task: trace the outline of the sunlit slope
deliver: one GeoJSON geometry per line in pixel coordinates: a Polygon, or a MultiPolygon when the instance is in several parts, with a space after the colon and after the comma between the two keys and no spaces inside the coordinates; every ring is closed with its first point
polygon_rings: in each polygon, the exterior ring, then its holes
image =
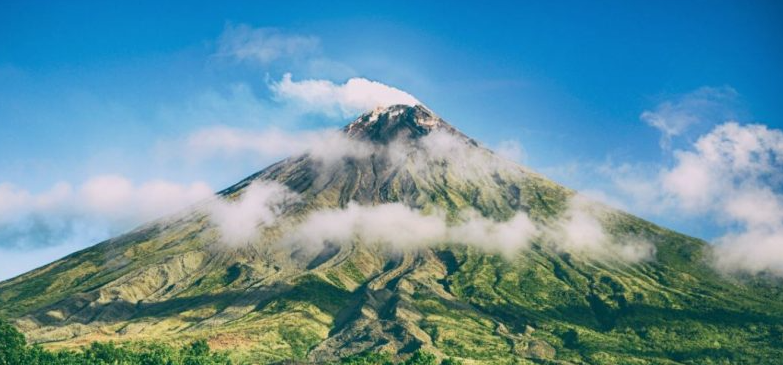
{"type": "Polygon", "coordinates": [[[541,236],[511,256],[454,241],[412,249],[392,249],[379,243],[355,241],[349,244],[327,244],[311,251],[275,244],[311,212],[353,204],[372,205],[399,203],[430,213],[444,212],[452,220],[468,207],[493,220],[504,221],[521,211],[540,224],[558,221],[575,193],[517,165],[502,160],[422,107],[397,106],[365,114],[343,130],[349,138],[374,148],[327,161],[311,154],[283,160],[220,193],[226,199],[238,199],[253,181],[277,181],[297,193],[300,199],[282,212],[281,218],[247,246],[229,247],[221,243],[220,233],[201,207],[147,225],[0,284],[0,315],[10,318],[33,341],[53,347],[74,346],[96,340],[181,342],[206,337],[214,348],[231,349],[237,359],[264,363],[293,358],[319,361],[366,350],[408,353],[422,347],[436,354],[486,364],[518,363],[663,364],[699,364],[718,363],[775,364],[783,355],[783,305],[778,294],[719,275],[710,268],[708,247],[704,242],[672,232],[626,214],[602,207],[604,229],[619,241],[632,236],[656,246],[653,259],[630,262],[561,251],[541,236]],[[416,149],[399,154],[400,143],[418,148],[418,140],[437,132],[463,143],[461,149],[445,151],[449,158],[420,159],[416,149]]]}

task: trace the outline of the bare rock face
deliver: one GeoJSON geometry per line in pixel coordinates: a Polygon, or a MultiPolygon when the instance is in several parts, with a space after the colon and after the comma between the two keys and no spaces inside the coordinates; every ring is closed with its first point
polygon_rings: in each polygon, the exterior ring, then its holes
{"type": "Polygon", "coordinates": [[[402,105],[396,105],[386,108],[379,108],[363,115],[343,129],[349,137],[384,144],[401,139],[415,139],[426,135],[433,131],[442,129],[455,134],[459,132],[424,106],[418,105],[413,107],[402,105]]]}
{"type": "Polygon", "coordinates": [[[519,356],[527,358],[543,360],[555,358],[556,352],[555,348],[542,340],[531,339],[529,340],[523,340],[514,343],[514,353],[519,356]]]}
{"type": "MultiPolygon", "coordinates": [[[[74,347],[94,341],[166,341],[174,344],[205,337],[213,348],[231,350],[239,363],[319,363],[366,351],[385,351],[404,357],[420,348],[472,364],[515,364],[523,358],[539,363],[669,363],[673,355],[685,363],[713,363],[729,352],[740,363],[775,363],[764,360],[783,358],[779,339],[783,321],[783,301],[773,293],[730,280],[714,272],[705,262],[710,249],[700,240],[681,235],[604,206],[603,230],[610,241],[643,240],[656,248],[654,258],[633,262],[605,260],[575,252],[565,252],[546,234],[562,220],[575,193],[521,166],[498,157],[424,107],[398,105],[367,112],[344,128],[345,143],[359,143],[358,151],[327,161],[313,153],[285,159],[220,192],[218,199],[241,199],[254,182],[279,182],[299,198],[281,209],[274,225],[259,227],[258,237],[246,245],[227,247],[221,243],[220,232],[201,206],[151,223],[0,284],[0,316],[11,318],[30,340],[54,347],[74,347]],[[486,247],[461,237],[410,247],[393,247],[357,238],[347,242],[307,242],[295,247],[279,243],[313,212],[396,203],[420,212],[442,215],[451,222],[464,218],[465,211],[493,222],[504,222],[521,213],[545,229],[524,248],[510,253],[487,248],[500,246],[487,237],[486,247]],[[733,342],[721,342],[722,349],[708,349],[706,340],[730,332],[733,342]]],[[[385,227],[387,220],[366,223],[367,229],[385,227]]]]}

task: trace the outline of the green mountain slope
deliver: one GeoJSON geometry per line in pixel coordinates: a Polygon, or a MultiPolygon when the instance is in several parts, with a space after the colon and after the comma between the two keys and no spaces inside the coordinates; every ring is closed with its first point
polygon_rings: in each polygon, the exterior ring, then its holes
{"type": "Polygon", "coordinates": [[[702,241],[672,232],[627,214],[592,203],[604,230],[613,241],[643,240],[655,247],[653,258],[631,261],[563,249],[557,235],[537,234],[527,248],[506,255],[463,243],[458,238],[414,248],[393,249],[385,245],[356,239],[348,243],[313,244],[311,249],[277,244],[312,212],[357,205],[368,206],[397,202],[431,215],[442,211],[450,222],[459,221],[467,208],[493,221],[505,221],[522,211],[541,227],[558,227],[576,193],[526,169],[499,158],[422,107],[395,106],[365,114],[344,129],[347,141],[372,148],[329,160],[310,154],[283,160],[219,193],[224,200],[241,199],[254,181],[276,181],[298,194],[299,199],[285,206],[274,224],[258,228],[261,234],[249,244],[227,248],[204,206],[149,224],[0,284],[0,316],[10,318],[29,340],[54,348],[71,347],[97,341],[137,342],[153,340],[181,344],[204,338],[215,349],[229,349],[237,362],[272,363],[288,359],[322,362],[365,351],[383,351],[404,356],[421,348],[441,357],[454,357],[472,364],[777,364],[783,356],[783,305],[777,284],[724,277],[709,268],[709,247],[702,241]],[[445,151],[441,156],[421,151],[445,151]]]}

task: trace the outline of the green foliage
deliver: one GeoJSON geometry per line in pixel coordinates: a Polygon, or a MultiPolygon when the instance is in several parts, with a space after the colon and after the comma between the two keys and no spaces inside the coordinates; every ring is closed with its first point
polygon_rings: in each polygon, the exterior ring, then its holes
{"type": "Polygon", "coordinates": [[[185,365],[200,365],[205,358],[209,358],[210,350],[206,340],[201,339],[193,342],[188,346],[183,347],[181,352],[182,364],[185,365]]]}
{"type": "Polygon", "coordinates": [[[461,361],[453,358],[445,358],[441,363],[441,365],[461,365],[465,364],[461,361]]]}
{"type": "Polygon", "coordinates": [[[338,364],[347,365],[394,365],[395,363],[390,353],[380,353],[366,352],[359,354],[353,355],[343,359],[338,364]]]}
{"type": "Polygon", "coordinates": [[[48,351],[39,346],[28,346],[22,334],[7,322],[0,320],[0,365],[151,365],[228,365],[232,363],[225,354],[212,352],[204,339],[198,340],[184,346],[178,351],[166,345],[158,344],[146,344],[137,349],[133,349],[118,346],[112,342],[94,342],[80,351],[48,351]]]}
{"type": "Polygon", "coordinates": [[[362,283],[366,281],[366,278],[358,268],[352,261],[347,261],[342,267],[343,272],[349,277],[357,283],[362,283]]]}
{"type": "Polygon", "coordinates": [[[404,365],[437,365],[437,358],[433,355],[429,353],[425,352],[421,350],[417,350],[409,359],[404,362],[404,365]]]}
{"type": "Polygon", "coordinates": [[[403,362],[395,362],[392,355],[388,353],[381,353],[367,352],[350,356],[341,360],[338,364],[345,365],[439,365],[461,365],[461,362],[451,359],[447,359],[439,363],[435,356],[427,352],[418,349],[410,358],[403,362]]]}
{"type": "Polygon", "coordinates": [[[0,365],[10,365],[19,364],[25,349],[25,340],[23,335],[16,330],[13,326],[6,322],[0,320],[0,365]]]}

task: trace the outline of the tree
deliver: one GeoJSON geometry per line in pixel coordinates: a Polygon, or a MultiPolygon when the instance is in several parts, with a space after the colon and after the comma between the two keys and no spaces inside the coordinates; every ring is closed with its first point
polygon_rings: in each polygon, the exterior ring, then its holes
{"type": "Polygon", "coordinates": [[[101,365],[114,365],[129,364],[133,362],[133,354],[129,351],[118,347],[112,342],[107,342],[103,343],[99,342],[93,342],[90,346],[83,351],[85,361],[90,364],[101,365]]]}
{"type": "Polygon", "coordinates": [[[394,365],[391,354],[385,353],[381,353],[366,352],[350,356],[341,360],[340,364],[345,365],[394,365]]]}
{"type": "Polygon", "coordinates": [[[211,353],[207,341],[203,339],[199,339],[183,347],[181,351],[182,355],[182,365],[208,365],[229,364],[231,363],[227,356],[217,353],[211,353]]]}
{"type": "Polygon", "coordinates": [[[175,351],[169,346],[158,344],[148,344],[138,356],[138,365],[171,365],[178,364],[175,351]]]}
{"type": "Polygon", "coordinates": [[[421,350],[417,350],[409,359],[404,362],[404,365],[437,365],[437,358],[431,354],[421,350]]]}
{"type": "Polygon", "coordinates": [[[22,363],[26,346],[26,342],[24,336],[19,332],[9,323],[1,319],[0,320],[0,365],[14,365],[22,363]]]}
{"type": "Polygon", "coordinates": [[[459,360],[452,358],[445,358],[441,363],[441,365],[463,365],[463,362],[459,360]]]}

